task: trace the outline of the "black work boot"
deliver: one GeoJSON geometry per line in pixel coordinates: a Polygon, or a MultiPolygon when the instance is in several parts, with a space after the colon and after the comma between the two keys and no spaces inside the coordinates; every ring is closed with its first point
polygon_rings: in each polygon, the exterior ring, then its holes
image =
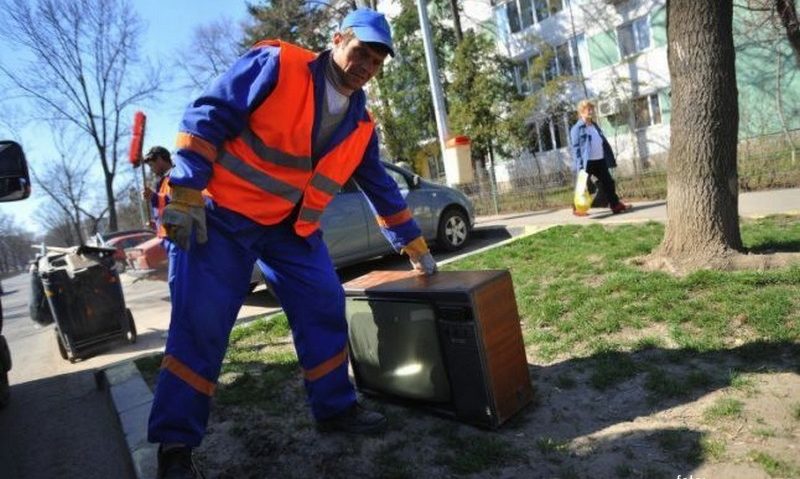
{"type": "Polygon", "coordinates": [[[322,432],[342,432],[356,434],[376,434],[384,431],[387,424],[387,419],[383,414],[365,408],[358,403],[356,403],[341,414],[325,420],[318,421],[317,426],[318,430],[322,432]]]}
{"type": "Polygon", "coordinates": [[[164,445],[160,445],[158,451],[158,472],[157,479],[202,479],[203,477],[195,465],[192,456],[192,450],[188,447],[175,447],[164,449],[164,445]]]}

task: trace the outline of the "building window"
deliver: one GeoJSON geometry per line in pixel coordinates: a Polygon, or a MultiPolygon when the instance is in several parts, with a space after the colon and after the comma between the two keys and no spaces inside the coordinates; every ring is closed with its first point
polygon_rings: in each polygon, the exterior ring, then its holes
{"type": "Polygon", "coordinates": [[[549,10],[548,0],[534,0],[536,13],[536,17],[538,22],[540,22],[549,17],[550,13],[549,10]]]}
{"type": "Polygon", "coordinates": [[[522,94],[529,94],[532,90],[532,84],[530,76],[529,63],[530,59],[525,59],[515,65],[515,73],[517,81],[518,91],[522,94]]]}
{"type": "Polygon", "coordinates": [[[556,47],[556,54],[558,65],[558,71],[561,76],[579,76],[581,73],[581,62],[578,47],[578,42],[583,40],[583,36],[582,34],[577,37],[570,39],[570,41],[556,47]]]}
{"type": "Polygon", "coordinates": [[[532,0],[520,0],[521,14],[521,25],[523,29],[524,29],[534,24],[534,18],[532,0]]]}
{"type": "Polygon", "coordinates": [[[506,4],[506,10],[510,31],[513,33],[519,32],[521,28],[520,25],[520,19],[517,5],[516,0],[512,0],[506,4]]]}
{"type": "Polygon", "coordinates": [[[646,16],[623,25],[617,28],[617,37],[620,54],[623,58],[644,50],[650,47],[650,39],[651,33],[650,29],[649,18],[646,16]]]}
{"type": "Polygon", "coordinates": [[[638,98],[633,101],[634,124],[637,129],[645,128],[649,126],[661,123],[661,113],[659,101],[657,93],[650,95],[638,98]]]}

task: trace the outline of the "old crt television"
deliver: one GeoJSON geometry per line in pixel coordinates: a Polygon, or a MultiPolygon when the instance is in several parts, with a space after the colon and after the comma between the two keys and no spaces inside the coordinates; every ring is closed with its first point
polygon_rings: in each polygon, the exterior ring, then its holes
{"type": "Polygon", "coordinates": [[[409,271],[375,271],[344,284],[350,345],[350,357],[357,388],[363,393],[412,403],[481,427],[497,428],[531,401],[533,394],[510,273],[503,270],[493,271],[444,271],[428,277],[409,271]]]}

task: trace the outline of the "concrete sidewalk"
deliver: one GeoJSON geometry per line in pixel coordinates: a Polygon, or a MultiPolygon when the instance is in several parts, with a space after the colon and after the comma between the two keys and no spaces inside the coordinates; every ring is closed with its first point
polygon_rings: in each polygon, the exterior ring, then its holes
{"type": "MultiPolygon", "coordinates": [[[[568,224],[615,224],[653,221],[666,222],[667,208],[665,199],[657,201],[633,202],[633,209],[623,214],[614,215],[606,208],[592,208],[588,217],[577,217],[572,215],[571,208],[543,210],[539,211],[477,217],[476,228],[502,227],[506,228],[530,226],[539,226],[543,227],[568,224]]],[[[800,188],[741,193],[739,197],[739,215],[743,218],[754,218],[778,214],[800,214],[800,188]]]]}

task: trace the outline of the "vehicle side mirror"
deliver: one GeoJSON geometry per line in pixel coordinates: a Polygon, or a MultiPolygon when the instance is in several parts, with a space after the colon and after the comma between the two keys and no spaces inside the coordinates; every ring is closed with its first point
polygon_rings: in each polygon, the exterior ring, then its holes
{"type": "Polygon", "coordinates": [[[419,175],[415,174],[412,176],[411,183],[413,187],[418,187],[420,184],[421,178],[419,175]]]}
{"type": "Polygon", "coordinates": [[[22,200],[30,196],[30,181],[28,167],[22,147],[18,143],[11,141],[0,141],[0,202],[4,202],[22,200]]]}

